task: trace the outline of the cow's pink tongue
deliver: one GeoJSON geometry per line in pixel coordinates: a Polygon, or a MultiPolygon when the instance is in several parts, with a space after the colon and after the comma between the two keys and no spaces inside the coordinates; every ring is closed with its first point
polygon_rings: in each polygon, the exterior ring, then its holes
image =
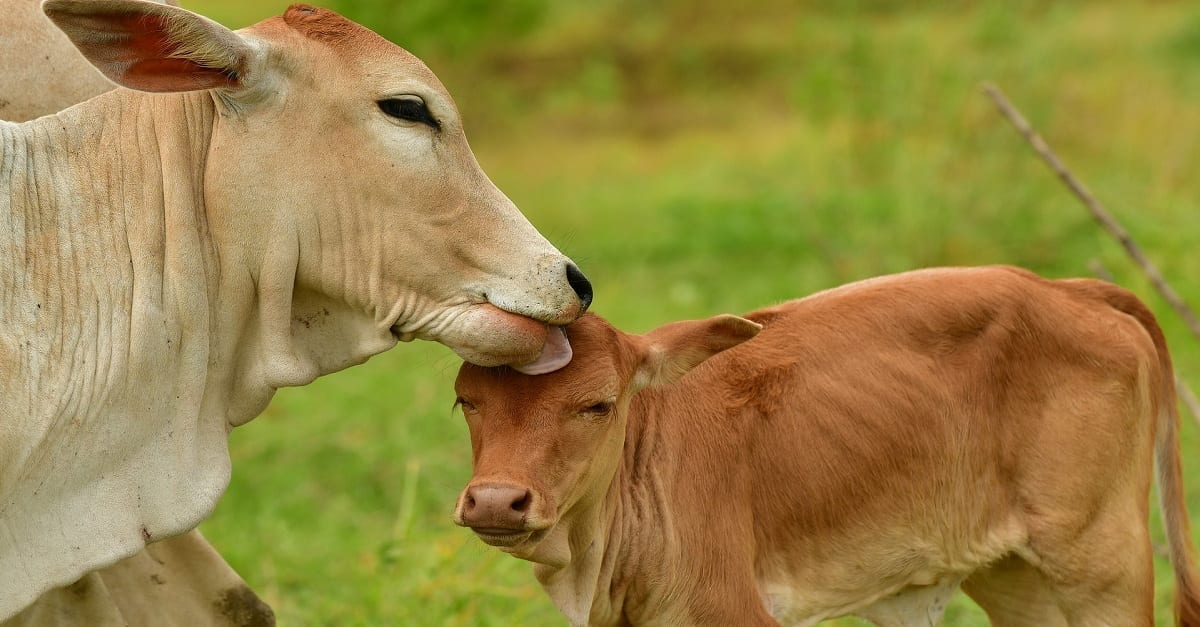
{"type": "Polygon", "coordinates": [[[571,360],[573,353],[564,329],[559,326],[551,326],[546,335],[546,340],[541,353],[535,361],[522,365],[512,367],[517,371],[527,375],[539,375],[555,371],[567,365],[571,360]]]}

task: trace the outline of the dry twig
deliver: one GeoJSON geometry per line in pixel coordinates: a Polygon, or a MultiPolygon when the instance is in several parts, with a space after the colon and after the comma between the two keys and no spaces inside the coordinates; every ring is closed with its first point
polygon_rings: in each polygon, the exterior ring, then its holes
{"type": "Polygon", "coordinates": [[[983,88],[984,93],[990,97],[1001,112],[1025,138],[1036,152],[1054,171],[1065,184],[1081,201],[1103,228],[1116,238],[1166,301],[1176,310],[1195,337],[1200,341],[1200,321],[1192,310],[1166,281],[1158,270],[1124,228],[1103,207],[1090,192],[1066,167],[1046,143],[1032,128],[1023,116],[1010,102],[1000,89],[992,84],[986,84],[983,88]]]}
{"type": "Polygon", "coordinates": [[[1176,373],[1175,379],[1177,395],[1197,423],[1200,424],[1200,402],[1187,384],[1176,373]]]}

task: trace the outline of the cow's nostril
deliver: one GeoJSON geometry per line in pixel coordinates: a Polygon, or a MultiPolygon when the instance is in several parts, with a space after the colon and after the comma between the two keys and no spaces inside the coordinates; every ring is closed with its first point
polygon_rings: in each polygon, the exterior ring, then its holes
{"type": "Polygon", "coordinates": [[[513,502],[511,506],[511,509],[517,512],[526,512],[529,506],[529,493],[527,490],[523,496],[513,502]]]}
{"type": "Polygon", "coordinates": [[[587,310],[591,303],[593,298],[593,289],[591,283],[578,267],[572,263],[566,264],[566,273],[568,282],[582,303],[582,310],[587,310]]]}

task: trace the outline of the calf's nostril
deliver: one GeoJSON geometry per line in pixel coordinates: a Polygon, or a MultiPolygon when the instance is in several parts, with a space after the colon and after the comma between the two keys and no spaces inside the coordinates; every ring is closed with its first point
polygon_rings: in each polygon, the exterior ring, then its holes
{"type": "Polygon", "coordinates": [[[463,524],[475,528],[508,529],[516,530],[524,528],[527,516],[532,509],[533,494],[531,490],[520,486],[497,484],[484,484],[469,488],[464,495],[462,513],[463,524]]]}
{"type": "Polygon", "coordinates": [[[593,289],[591,283],[578,267],[572,263],[566,264],[566,273],[568,282],[582,303],[582,310],[586,310],[591,304],[593,297],[593,289]]]}

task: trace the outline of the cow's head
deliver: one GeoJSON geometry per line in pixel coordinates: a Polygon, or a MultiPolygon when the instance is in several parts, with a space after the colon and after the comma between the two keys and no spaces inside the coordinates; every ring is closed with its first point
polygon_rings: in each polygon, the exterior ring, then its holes
{"type": "MultiPolygon", "coordinates": [[[[209,142],[201,173],[205,214],[221,261],[222,279],[253,285],[267,310],[273,298],[281,306],[260,315],[286,327],[309,313],[356,315],[354,334],[343,328],[326,333],[324,351],[363,345],[358,361],[399,339],[432,339],[448,345],[466,360],[483,365],[528,364],[532,373],[559,367],[571,357],[560,330],[553,328],[576,319],[590,304],[591,286],[576,266],[544,239],[480,169],[466,140],[458,110],[443,85],[421,61],[367,29],[326,10],[295,4],[283,15],[236,32],[180,8],[136,0],[46,0],[44,10],[97,68],[119,85],[151,93],[207,90],[216,109],[215,122],[199,133],[209,142]]],[[[326,371],[349,364],[331,358],[318,369],[326,371]]],[[[189,116],[178,124],[198,124],[189,116]]]]}
{"type": "Polygon", "coordinates": [[[637,390],[674,381],[708,358],[756,335],[762,326],[732,315],[669,324],[641,336],[625,334],[590,313],[566,328],[576,357],[562,370],[538,376],[525,375],[505,367],[487,368],[464,364],[454,385],[470,430],[475,474],[457,501],[454,522],[472,528],[483,541],[515,555],[538,562],[561,565],[562,543],[543,542],[552,531],[572,524],[574,513],[588,514],[606,496],[622,457],[630,402],[637,390]]]}

